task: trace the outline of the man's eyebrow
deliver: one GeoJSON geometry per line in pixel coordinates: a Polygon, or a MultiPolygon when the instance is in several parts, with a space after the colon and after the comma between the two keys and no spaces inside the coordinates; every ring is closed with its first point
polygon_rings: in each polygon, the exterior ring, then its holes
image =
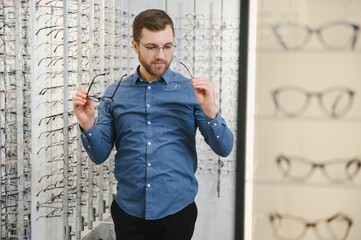
{"type": "MultiPolygon", "coordinates": [[[[159,46],[158,44],[153,43],[149,42],[151,43],[144,43],[144,45],[148,45],[159,46]]],[[[173,40],[172,42],[168,42],[162,45],[161,46],[164,46],[170,44],[174,44],[173,40]]]]}

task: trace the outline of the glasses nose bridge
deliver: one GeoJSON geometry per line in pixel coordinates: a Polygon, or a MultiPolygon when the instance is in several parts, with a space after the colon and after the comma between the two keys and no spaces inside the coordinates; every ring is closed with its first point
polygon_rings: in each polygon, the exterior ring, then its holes
{"type": "Polygon", "coordinates": [[[167,46],[158,46],[156,47],[156,51],[155,55],[159,55],[161,52],[160,50],[162,49],[162,53],[165,57],[166,53],[166,48],[165,47],[167,46]]]}

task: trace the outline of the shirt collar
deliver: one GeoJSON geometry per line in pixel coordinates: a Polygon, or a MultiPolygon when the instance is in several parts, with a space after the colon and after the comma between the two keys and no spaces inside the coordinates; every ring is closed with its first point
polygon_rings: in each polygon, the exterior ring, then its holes
{"type": "MultiPolygon", "coordinates": [[[[169,80],[170,80],[173,73],[172,72],[169,68],[163,75],[163,76],[160,77],[158,81],[159,81],[164,84],[168,84],[169,80]]],[[[135,83],[140,83],[145,81],[142,81],[139,74],[139,70],[140,66],[139,65],[136,69],[135,73],[134,73],[132,81],[135,83]]]]}

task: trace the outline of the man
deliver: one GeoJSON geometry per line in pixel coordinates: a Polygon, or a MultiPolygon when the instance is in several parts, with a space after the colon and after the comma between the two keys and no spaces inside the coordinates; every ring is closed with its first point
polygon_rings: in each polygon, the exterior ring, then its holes
{"type": "Polygon", "coordinates": [[[169,69],[174,50],[174,26],[170,17],[162,10],[150,9],[142,12],[134,18],[132,45],[140,63],[136,71],[118,84],[112,84],[106,90],[98,108],[98,118],[96,122],[94,106],[87,91],[81,90],[75,94],[73,103],[74,111],[82,131],[82,141],[87,154],[94,163],[99,164],[106,161],[114,145],[116,149],[115,162],[115,176],[118,182],[116,195],[111,207],[111,212],[115,227],[117,240],[190,240],[193,234],[197,213],[197,208],[194,201],[198,188],[197,181],[194,174],[197,168],[197,159],[195,141],[196,130],[199,129],[205,140],[217,155],[226,156],[231,152],[233,144],[233,136],[223,119],[217,111],[214,88],[207,78],[199,77],[189,79],[169,69]]]}

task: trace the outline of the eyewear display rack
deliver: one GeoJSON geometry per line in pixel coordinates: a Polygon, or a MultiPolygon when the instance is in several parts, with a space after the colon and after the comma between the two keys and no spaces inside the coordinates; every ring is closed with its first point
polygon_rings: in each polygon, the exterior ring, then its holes
{"type": "Polygon", "coordinates": [[[29,117],[30,111],[30,67],[29,56],[30,58],[28,23],[29,15],[27,3],[4,1],[0,2],[0,54],[1,58],[0,67],[0,74],[1,78],[0,83],[0,162],[0,200],[1,204],[0,215],[0,235],[1,239],[14,239],[20,233],[22,240],[30,235],[30,207],[31,202],[30,189],[31,183],[30,154],[31,144],[30,140],[31,132],[31,122],[29,117]]]}
{"type": "Polygon", "coordinates": [[[361,209],[359,203],[361,199],[360,187],[361,181],[360,139],[361,102],[360,71],[358,66],[361,61],[361,14],[361,1],[348,0],[344,1],[331,0],[327,1],[317,0],[307,1],[275,0],[250,1],[249,47],[248,90],[247,141],[245,225],[244,239],[273,239],[294,240],[309,239],[358,240],[361,235],[361,209]]]}
{"type": "MultiPolygon", "coordinates": [[[[0,89],[1,127],[0,176],[1,218],[0,239],[81,239],[110,217],[109,209],[115,192],[116,182],[113,175],[114,155],[104,164],[97,166],[90,161],[84,151],[80,139],[80,133],[72,108],[73,94],[79,89],[87,89],[91,81],[97,76],[93,86],[93,94],[100,96],[108,84],[118,81],[122,75],[134,72],[137,62],[131,46],[131,24],[135,14],[132,10],[132,1],[80,0],[15,0],[0,2],[0,70],[1,74],[0,89]]],[[[193,13],[174,16],[177,33],[175,55],[172,67],[186,75],[184,68],[178,64],[181,60],[189,68],[194,76],[205,76],[214,81],[219,107],[233,132],[236,132],[236,105],[237,87],[227,87],[236,84],[239,19],[222,15],[216,17],[212,15],[215,10],[211,3],[209,16],[197,13],[195,6],[193,13]]],[[[217,178],[216,197],[221,198],[221,180],[235,176],[235,149],[229,157],[224,158],[214,155],[199,135],[197,142],[199,149],[199,160],[197,176],[217,178]]],[[[110,230],[107,235],[110,239],[114,238],[114,233],[110,230]]]]}

